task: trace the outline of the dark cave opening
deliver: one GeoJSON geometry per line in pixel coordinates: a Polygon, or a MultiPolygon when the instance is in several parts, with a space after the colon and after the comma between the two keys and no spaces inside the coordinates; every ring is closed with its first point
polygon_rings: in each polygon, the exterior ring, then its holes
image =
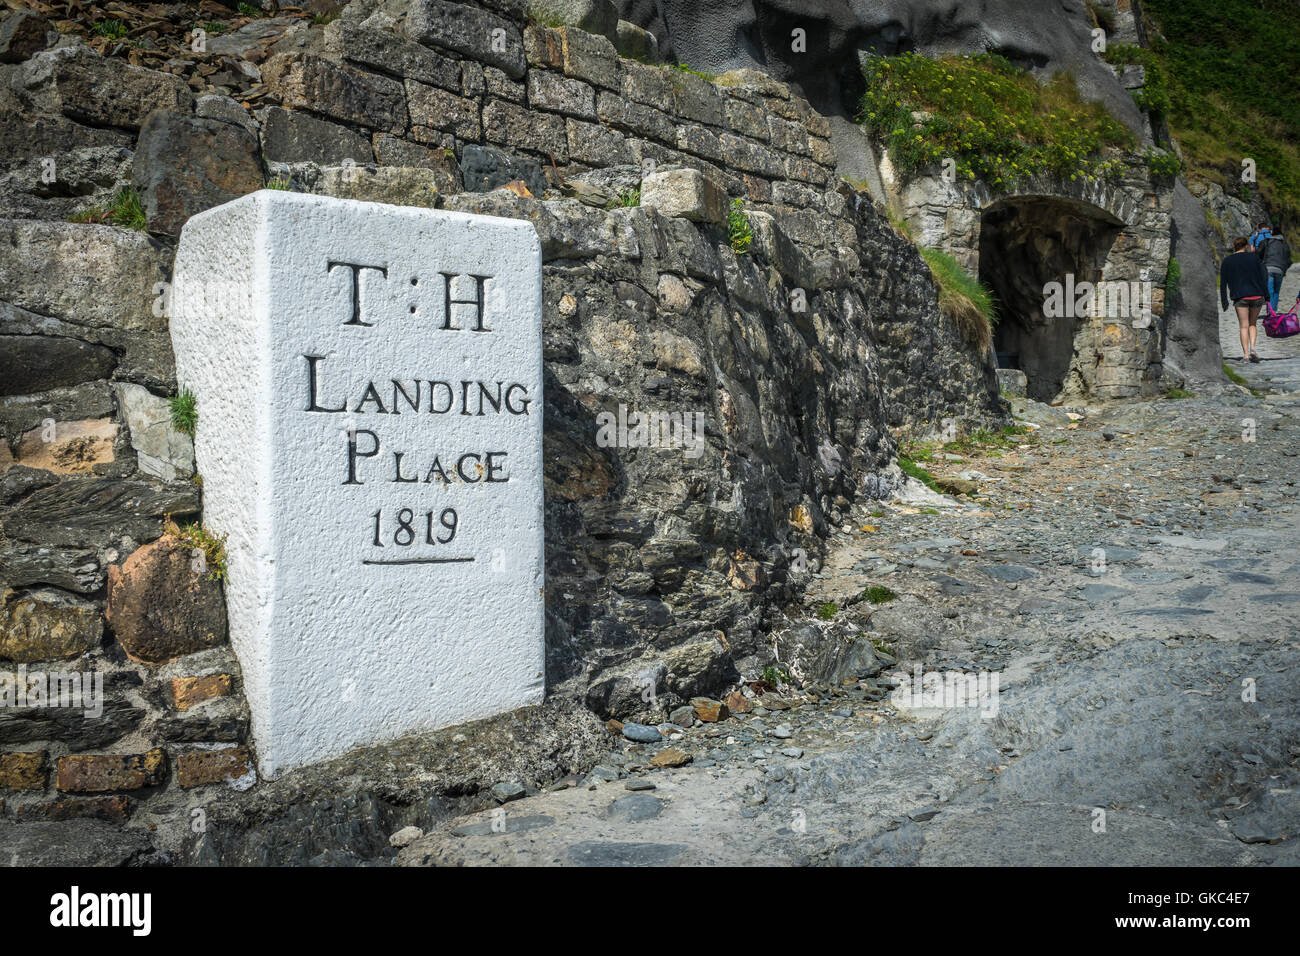
{"type": "Polygon", "coordinates": [[[983,212],[980,231],[979,278],[991,288],[997,299],[999,319],[993,334],[999,366],[1021,369],[1027,377],[1027,396],[1043,403],[1056,400],[1065,384],[1074,353],[1074,340],[1082,319],[1074,315],[1074,301],[1064,302],[1065,309],[1047,308],[1049,283],[1061,283],[1064,289],[1096,281],[1123,223],[1102,209],[1078,201],[1054,197],[1019,197],[996,202],[983,212]]]}

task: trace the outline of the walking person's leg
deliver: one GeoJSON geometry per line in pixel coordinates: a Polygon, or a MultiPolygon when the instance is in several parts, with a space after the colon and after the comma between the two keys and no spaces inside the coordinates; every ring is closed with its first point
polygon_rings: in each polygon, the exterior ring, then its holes
{"type": "Polygon", "coordinates": [[[1257,335],[1257,319],[1262,307],[1259,305],[1255,305],[1248,308],[1249,334],[1249,353],[1250,361],[1255,362],[1259,362],[1260,360],[1255,350],[1257,335]]]}
{"type": "Polygon", "coordinates": [[[1276,311],[1279,305],[1279,299],[1283,277],[1282,273],[1268,270],[1268,294],[1271,306],[1276,311]]]}
{"type": "Polygon", "coordinates": [[[1250,327],[1249,314],[1250,310],[1248,306],[1236,305],[1235,308],[1239,322],[1239,332],[1242,349],[1242,360],[1246,361],[1250,355],[1251,344],[1248,331],[1250,327]]]}

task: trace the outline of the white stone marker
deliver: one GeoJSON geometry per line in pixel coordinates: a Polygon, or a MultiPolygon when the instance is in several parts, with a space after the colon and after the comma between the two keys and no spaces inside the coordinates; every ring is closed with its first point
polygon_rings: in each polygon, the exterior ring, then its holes
{"type": "Polygon", "coordinates": [[[538,703],[544,692],[541,271],[540,240],[528,222],[266,190],[194,216],[183,229],[176,260],[170,323],[179,383],[197,395],[196,463],[203,482],[205,525],[228,536],[227,600],[232,644],[241,664],[261,773],[266,777],[365,745],[538,703]]]}

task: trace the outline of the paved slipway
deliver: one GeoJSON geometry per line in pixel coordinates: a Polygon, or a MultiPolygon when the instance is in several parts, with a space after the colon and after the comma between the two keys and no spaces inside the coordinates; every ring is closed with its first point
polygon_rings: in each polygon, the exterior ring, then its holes
{"type": "Polygon", "coordinates": [[[1006,447],[967,448],[926,465],[937,474],[974,480],[979,492],[961,500],[927,493],[858,511],[810,582],[807,608],[791,608],[776,647],[798,671],[797,642],[830,632],[863,635],[831,679],[772,689],[756,680],[742,689],[749,712],[677,730],[660,724],[661,742],[636,743],[612,732],[610,757],[590,774],[536,790],[505,784],[496,788],[502,805],[446,822],[424,836],[402,833],[398,865],[865,865],[1069,864],[1282,865],[1300,863],[1300,520],[1295,501],[1300,460],[1300,393],[1288,357],[1241,368],[1260,396],[1235,387],[1215,398],[1168,399],[1103,409],[1066,409],[1016,402],[1017,416],[1040,427],[1006,447]],[[914,708],[893,700],[891,675],[916,662],[930,670],[998,673],[997,714],[984,717],[979,707],[914,708]],[[877,604],[862,595],[869,585],[884,585],[899,597],[877,604]],[[840,608],[827,621],[813,614],[826,601],[840,608]]]}

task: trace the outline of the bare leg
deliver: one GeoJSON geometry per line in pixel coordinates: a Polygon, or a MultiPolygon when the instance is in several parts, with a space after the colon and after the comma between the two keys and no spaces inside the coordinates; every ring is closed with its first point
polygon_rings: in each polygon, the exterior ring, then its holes
{"type": "Polygon", "coordinates": [[[1254,355],[1257,336],[1257,319],[1262,307],[1260,306],[1253,306],[1249,308],[1249,352],[1254,355]]]}
{"type": "Polygon", "coordinates": [[[1250,322],[1249,307],[1245,306],[1236,306],[1236,311],[1239,321],[1239,332],[1242,349],[1242,355],[1243,361],[1248,359],[1252,344],[1250,340],[1248,331],[1251,327],[1250,322]]]}

